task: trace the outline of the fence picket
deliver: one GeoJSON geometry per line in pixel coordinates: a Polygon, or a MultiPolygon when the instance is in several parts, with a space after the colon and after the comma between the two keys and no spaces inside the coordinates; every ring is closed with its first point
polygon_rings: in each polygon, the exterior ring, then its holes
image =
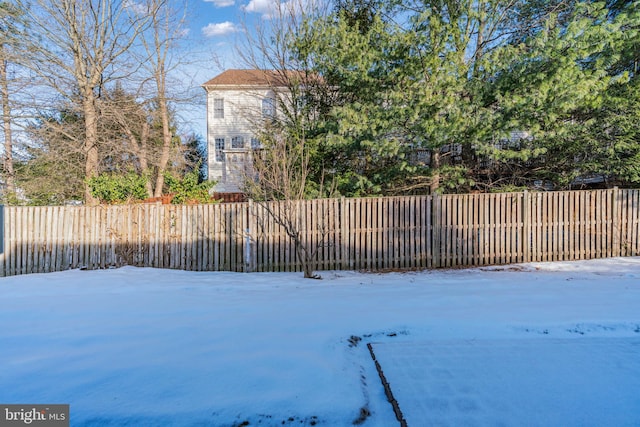
{"type": "Polygon", "coordinates": [[[85,207],[5,207],[5,245],[0,274],[6,276],[36,272],[58,271],[83,266],[90,269],[125,264],[190,270],[265,271],[300,271],[302,266],[292,240],[268,212],[291,208],[299,217],[303,240],[317,247],[317,268],[322,269],[363,269],[367,270],[448,267],[517,262],[584,259],[609,256],[634,256],[640,254],[640,190],[607,190],[536,193],[445,195],[299,201],[288,205],[284,202],[183,206],[143,205],[85,207]],[[245,265],[245,254],[250,254],[249,263],[245,265]],[[246,247],[248,229],[250,248],[246,247]]]}

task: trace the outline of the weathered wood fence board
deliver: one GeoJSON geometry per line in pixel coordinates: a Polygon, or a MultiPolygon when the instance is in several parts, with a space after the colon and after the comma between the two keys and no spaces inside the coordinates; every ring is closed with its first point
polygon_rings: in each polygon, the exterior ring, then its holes
{"type": "Polygon", "coordinates": [[[303,267],[285,228],[269,212],[287,209],[294,213],[303,241],[317,249],[317,269],[388,270],[487,265],[534,261],[573,260],[617,256],[635,256],[640,254],[640,190],[611,189],[590,191],[446,195],[300,201],[295,203],[277,202],[266,204],[255,202],[197,206],[137,205],[85,207],[5,207],[3,219],[4,233],[3,250],[0,254],[0,276],[56,271],[78,268],[94,269],[125,265],[204,271],[298,271],[303,267]]]}

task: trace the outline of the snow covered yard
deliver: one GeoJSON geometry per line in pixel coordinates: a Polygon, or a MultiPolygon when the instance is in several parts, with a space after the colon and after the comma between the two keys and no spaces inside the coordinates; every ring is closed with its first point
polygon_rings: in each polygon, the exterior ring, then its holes
{"type": "Polygon", "coordinates": [[[383,368],[386,381],[390,382],[394,400],[399,403],[400,417],[410,426],[523,426],[640,426],[640,338],[592,338],[578,340],[572,339],[460,340],[372,344],[376,358],[383,368]]]}
{"type": "MultiPolygon", "coordinates": [[[[515,356],[504,366],[514,377],[536,381],[541,371],[524,369],[542,356],[574,341],[581,349],[560,353],[561,374],[573,366],[580,375],[588,375],[591,359],[575,359],[577,354],[598,354],[606,374],[608,363],[624,364],[628,378],[638,378],[640,365],[640,258],[617,259],[403,273],[367,274],[352,272],[323,272],[323,281],[310,281],[291,273],[206,273],[133,268],[97,271],[78,271],[0,278],[0,403],[70,403],[72,426],[171,426],[310,425],[347,426],[357,422],[367,426],[398,426],[365,343],[381,346],[435,343],[443,349],[458,348],[466,342],[491,355],[496,341],[515,356]],[[606,357],[609,342],[620,343],[628,359],[606,357]]],[[[447,389],[458,389],[480,381],[474,373],[487,372],[485,359],[469,355],[449,358],[447,369],[454,375],[437,397],[446,398],[447,389]]],[[[611,382],[584,382],[577,398],[590,395],[589,384],[599,387],[597,396],[624,396],[630,415],[622,420],[634,426],[640,423],[640,396],[632,381],[604,390],[611,382]]],[[[525,413],[514,411],[494,414],[506,425],[538,425],[525,413]]],[[[418,410],[424,401],[405,398],[404,411],[418,410]]],[[[529,392],[529,399],[548,399],[546,387],[529,392]]],[[[394,389],[413,387],[407,379],[393,384],[394,389]]],[[[437,422],[453,424],[445,415],[437,422]]],[[[483,425],[480,419],[468,418],[477,425],[483,425]]],[[[424,351],[415,359],[424,361],[424,351]]]]}

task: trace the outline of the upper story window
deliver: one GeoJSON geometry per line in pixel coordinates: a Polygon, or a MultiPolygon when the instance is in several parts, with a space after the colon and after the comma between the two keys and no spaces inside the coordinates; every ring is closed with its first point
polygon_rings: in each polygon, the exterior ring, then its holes
{"type": "Polygon", "coordinates": [[[275,101],[273,98],[267,97],[268,98],[263,98],[262,103],[262,114],[263,118],[267,119],[271,119],[275,117],[275,101]]]}
{"type": "Polygon", "coordinates": [[[260,149],[262,146],[261,141],[257,138],[251,138],[251,142],[250,140],[252,150],[253,149],[260,149]]]}
{"type": "Polygon", "coordinates": [[[225,159],[224,153],[225,145],[225,139],[223,138],[215,138],[215,160],[219,162],[223,162],[225,159]]]}
{"type": "Polygon", "coordinates": [[[233,149],[237,149],[244,148],[244,138],[241,136],[237,136],[232,138],[231,147],[233,149]]]}
{"type": "Polygon", "coordinates": [[[214,98],[213,103],[213,117],[217,119],[220,118],[224,118],[224,99],[222,98],[214,98]]]}

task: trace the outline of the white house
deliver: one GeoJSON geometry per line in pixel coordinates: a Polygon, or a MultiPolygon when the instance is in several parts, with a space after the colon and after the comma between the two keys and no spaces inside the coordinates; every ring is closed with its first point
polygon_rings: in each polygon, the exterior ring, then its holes
{"type": "Polygon", "coordinates": [[[241,69],[230,69],[203,84],[207,97],[207,134],[209,179],[217,181],[214,191],[221,193],[236,193],[241,192],[242,179],[250,166],[252,150],[261,146],[256,134],[262,122],[276,114],[277,98],[276,93],[287,90],[286,82],[277,71],[241,69]]]}

